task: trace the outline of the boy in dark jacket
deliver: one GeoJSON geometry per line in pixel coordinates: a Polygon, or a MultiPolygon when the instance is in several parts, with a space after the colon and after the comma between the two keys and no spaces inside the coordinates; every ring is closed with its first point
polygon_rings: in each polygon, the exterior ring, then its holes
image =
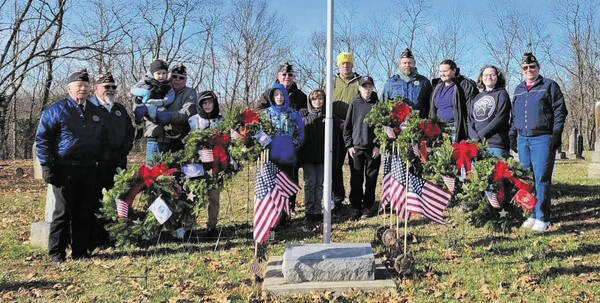
{"type": "MultiPolygon", "coordinates": [[[[310,93],[307,103],[307,108],[300,111],[302,115],[305,126],[305,139],[299,154],[300,162],[303,167],[305,196],[306,218],[307,222],[316,222],[321,220],[322,216],[322,207],[324,172],[325,134],[325,102],[326,98],[324,90],[318,89],[310,93]]],[[[340,137],[340,130],[333,126],[333,136],[332,140],[333,144],[332,163],[336,163],[337,150],[340,149],[336,144],[340,137]]],[[[339,119],[334,118],[334,125],[340,123],[339,119]]]]}
{"type": "Polygon", "coordinates": [[[359,81],[359,94],[350,106],[345,121],[343,135],[345,143],[352,161],[350,166],[351,172],[351,182],[350,200],[351,204],[354,209],[354,219],[365,219],[370,215],[372,215],[371,210],[375,201],[375,192],[378,173],[381,161],[378,145],[375,140],[374,128],[366,125],[363,121],[378,100],[377,94],[373,92],[374,88],[374,83],[372,78],[368,76],[364,76],[359,81]],[[363,192],[363,182],[365,183],[363,192]]]}

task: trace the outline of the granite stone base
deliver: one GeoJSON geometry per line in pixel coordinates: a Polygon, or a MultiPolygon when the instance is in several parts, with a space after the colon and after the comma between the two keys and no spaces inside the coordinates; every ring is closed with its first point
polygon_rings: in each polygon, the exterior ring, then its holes
{"type": "Polygon", "coordinates": [[[375,264],[375,260],[370,243],[337,243],[335,244],[318,244],[296,245],[288,246],[283,256],[282,271],[286,282],[329,281],[359,281],[374,280],[375,264]]]}

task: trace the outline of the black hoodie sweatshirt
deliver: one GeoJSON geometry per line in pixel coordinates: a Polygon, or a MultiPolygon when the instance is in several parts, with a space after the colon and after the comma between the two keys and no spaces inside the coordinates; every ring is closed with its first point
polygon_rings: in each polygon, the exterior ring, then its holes
{"type": "Polygon", "coordinates": [[[359,92],[359,94],[349,107],[345,121],[343,134],[345,145],[348,148],[353,147],[357,149],[362,149],[369,150],[378,145],[374,132],[374,128],[368,126],[364,121],[365,117],[368,115],[372,108],[378,101],[378,97],[375,91],[373,92],[368,100],[363,99],[359,92]]]}
{"type": "Polygon", "coordinates": [[[489,146],[497,148],[508,149],[509,145],[508,137],[511,106],[509,96],[504,88],[498,88],[491,91],[481,91],[468,105],[468,130],[470,138],[480,140],[486,138],[489,146]]]}

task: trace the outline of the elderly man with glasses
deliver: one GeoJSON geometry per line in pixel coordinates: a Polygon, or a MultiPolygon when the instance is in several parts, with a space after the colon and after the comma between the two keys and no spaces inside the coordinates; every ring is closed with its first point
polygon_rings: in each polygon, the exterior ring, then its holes
{"type": "MultiPolygon", "coordinates": [[[[291,107],[299,112],[300,109],[307,108],[307,95],[300,90],[295,82],[295,76],[296,74],[292,65],[286,62],[280,66],[277,74],[276,83],[280,83],[284,85],[288,92],[291,107]]],[[[271,106],[268,100],[268,95],[270,88],[265,90],[265,91],[257,102],[257,109],[262,110],[271,106]]]]}
{"type": "Polygon", "coordinates": [[[523,223],[522,228],[528,228],[538,232],[543,232],[547,230],[550,224],[548,221],[550,213],[551,201],[551,181],[555,159],[555,151],[561,144],[561,138],[566,118],[568,113],[563,95],[560,88],[556,82],[540,75],[540,65],[533,53],[525,53],[521,65],[522,70],[525,81],[521,82],[515,89],[513,97],[512,120],[509,136],[513,151],[518,151],[519,160],[525,169],[533,170],[537,202],[532,216],[523,223]]]}
{"type": "MultiPolygon", "coordinates": [[[[132,148],[135,134],[135,129],[132,124],[132,121],[124,105],[118,102],[117,97],[117,87],[116,82],[111,72],[106,72],[95,77],[94,96],[89,101],[97,107],[104,113],[103,119],[105,123],[108,135],[107,143],[103,157],[98,166],[98,186],[97,193],[98,197],[93,206],[93,211],[98,212],[101,206],[100,201],[102,198],[102,188],[109,190],[114,186],[114,176],[117,171],[117,167],[125,169],[127,165],[127,156],[132,148]]],[[[103,222],[93,222],[98,224],[92,228],[92,236],[91,240],[90,251],[93,251],[95,247],[99,247],[108,244],[109,238],[103,227],[103,222]]]]}
{"type": "Polygon", "coordinates": [[[55,266],[65,263],[67,247],[70,243],[73,259],[89,258],[90,239],[94,220],[93,211],[95,201],[98,197],[97,192],[97,166],[102,157],[107,144],[108,135],[104,119],[105,115],[100,108],[88,102],[89,86],[89,76],[86,69],[71,74],[68,78],[68,96],[53,104],[43,111],[37,130],[35,139],[37,152],[42,168],[44,180],[51,185],[55,200],[55,206],[50,227],[49,242],[49,253],[50,259],[55,266]]]}
{"type": "MultiPolygon", "coordinates": [[[[192,88],[187,86],[187,68],[182,64],[177,64],[170,70],[170,78],[173,89],[175,93],[175,98],[173,102],[165,107],[165,110],[157,112],[157,122],[146,121],[145,131],[144,136],[148,139],[147,149],[147,153],[152,155],[158,152],[173,152],[183,149],[183,145],[182,140],[189,131],[188,119],[197,113],[198,109],[198,97],[196,91],[192,88]]],[[[147,159],[148,164],[153,164],[147,159]]]]}

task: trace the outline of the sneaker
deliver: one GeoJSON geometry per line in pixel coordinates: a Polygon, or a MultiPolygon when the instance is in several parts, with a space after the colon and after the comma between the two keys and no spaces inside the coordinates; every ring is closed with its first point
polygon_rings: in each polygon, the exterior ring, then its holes
{"type": "Polygon", "coordinates": [[[526,221],[525,220],[521,226],[521,228],[532,228],[532,227],[536,221],[537,220],[532,217],[528,218],[526,221]]]}
{"type": "Polygon", "coordinates": [[[362,220],[367,219],[369,216],[369,211],[368,209],[364,209],[362,212],[362,214],[360,218],[362,220]]]}
{"type": "Polygon", "coordinates": [[[535,222],[531,228],[533,231],[540,232],[544,232],[549,228],[550,224],[551,223],[539,220],[536,219],[535,222]]]}

